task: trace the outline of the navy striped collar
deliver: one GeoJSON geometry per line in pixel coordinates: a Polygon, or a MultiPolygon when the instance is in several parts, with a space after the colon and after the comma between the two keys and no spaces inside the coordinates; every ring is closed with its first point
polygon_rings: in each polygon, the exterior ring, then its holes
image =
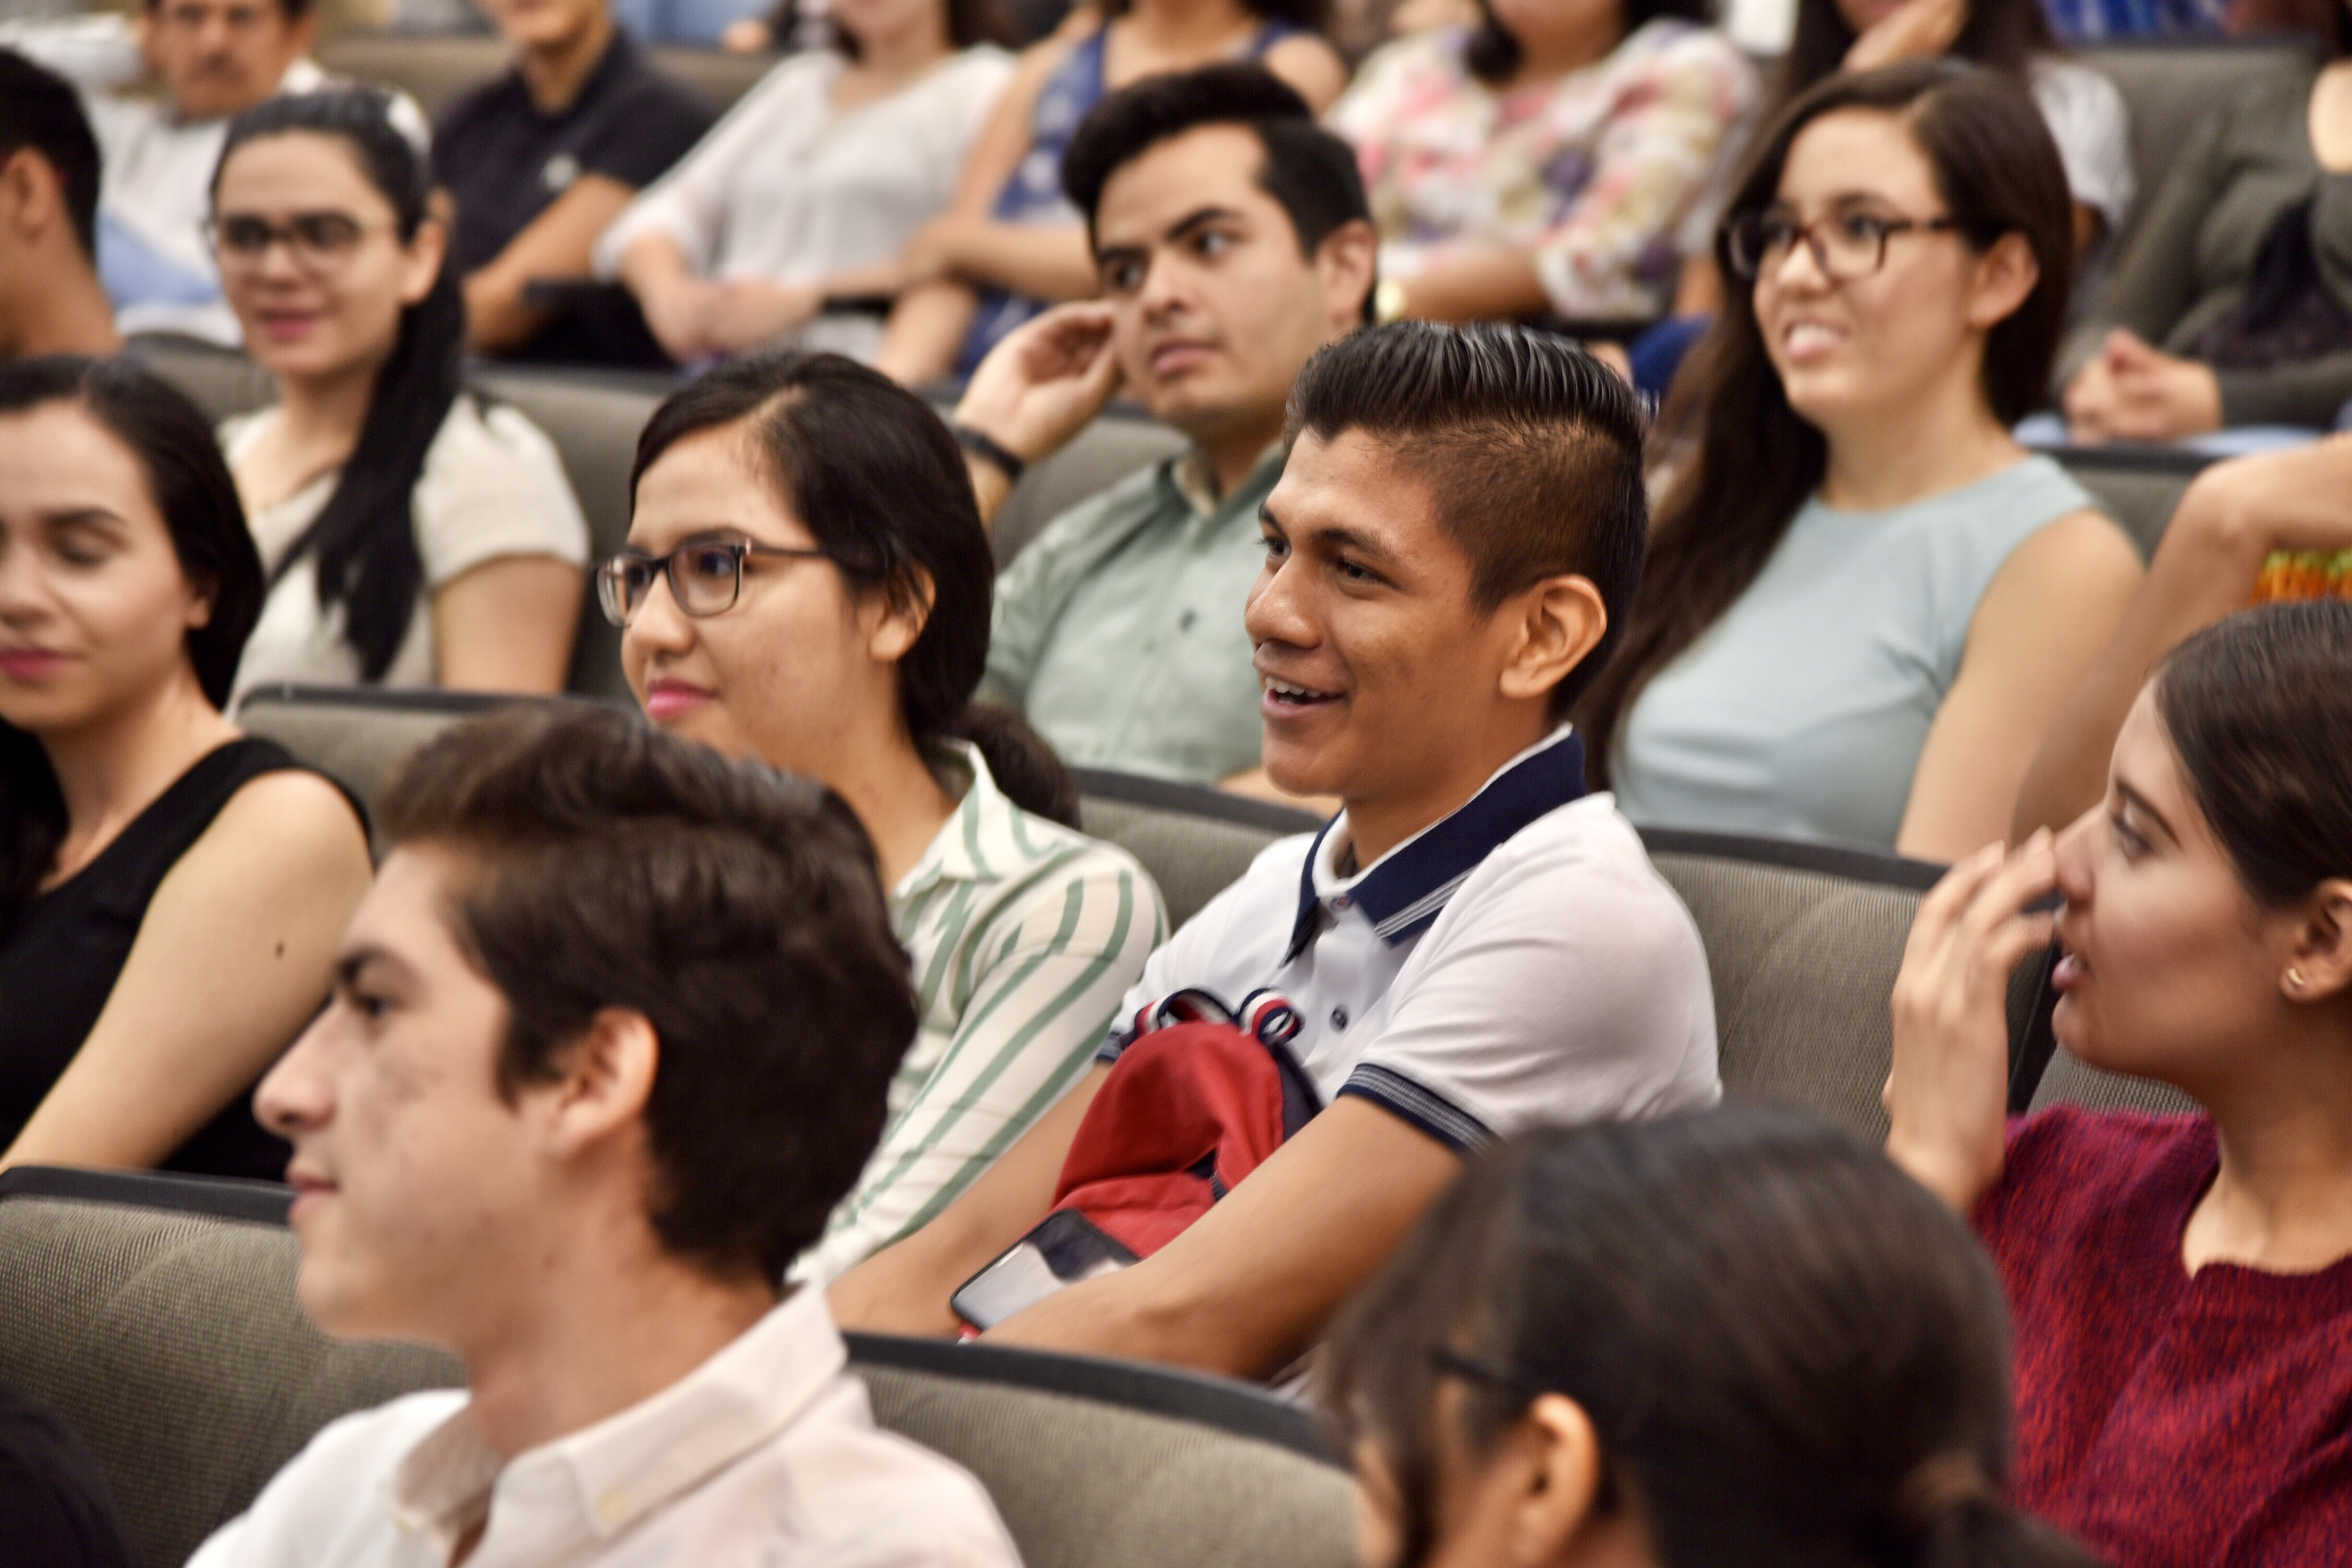
{"type": "MultiPolygon", "coordinates": [[[[1469,802],[1387,854],[1333,899],[1335,906],[1359,905],[1382,941],[1392,946],[1420,933],[1434,921],[1446,902],[1491,852],[1540,817],[1584,795],[1584,750],[1580,738],[1564,727],[1497,773],[1469,802]]],[[[1316,891],[1315,868],[1339,817],[1335,816],[1318,835],[1302,865],[1298,906],[1286,963],[1303,953],[1317,933],[1321,902],[1316,891]]]]}

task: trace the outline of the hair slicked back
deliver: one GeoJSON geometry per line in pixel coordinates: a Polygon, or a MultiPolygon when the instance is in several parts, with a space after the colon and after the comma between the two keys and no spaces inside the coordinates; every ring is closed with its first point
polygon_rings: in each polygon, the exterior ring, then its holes
{"type": "Polygon", "coordinates": [[[1631,387],[1567,339],[1527,328],[1490,323],[1462,327],[1407,320],[1357,332],[1321,350],[1304,368],[1294,388],[1287,420],[1289,437],[1309,434],[1326,443],[1355,429],[1389,447],[1392,462],[1430,486],[1443,527],[1473,564],[1473,595],[1481,614],[1549,576],[1577,574],[1593,582],[1607,613],[1601,641],[1553,691],[1553,710],[1561,715],[1606,664],[1638,590],[1649,519],[1642,472],[1644,422],[1631,387]]]}
{"type": "Polygon", "coordinates": [[[917,1028],[907,960],[893,933],[868,839],[849,808],[819,785],[664,735],[632,714],[583,703],[516,705],[444,732],[410,757],[383,796],[379,816],[391,844],[445,843],[478,869],[454,900],[454,934],[509,1006],[497,1076],[505,1094],[561,1074],[564,1050],[608,1007],[642,1014],[659,1040],[659,1061],[645,1116],[654,1170],[649,1220],[666,1247],[724,1277],[752,1269],[777,1280],[855,1184],[886,1123],[887,1086],[917,1028]]]}

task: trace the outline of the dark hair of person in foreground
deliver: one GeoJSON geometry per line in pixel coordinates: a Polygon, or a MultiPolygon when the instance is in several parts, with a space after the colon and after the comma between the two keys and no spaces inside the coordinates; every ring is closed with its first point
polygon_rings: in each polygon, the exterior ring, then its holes
{"type": "Polygon", "coordinates": [[[660,1059],[645,1115],[656,1179],[646,1197],[663,1244],[725,1278],[752,1269],[772,1282],[819,1235],[877,1142],[887,1116],[887,1087],[917,1028],[912,992],[864,830],[845,805],[820,785],[665,735],[629,712],[568,702],[511,707],[444,732],[411,756],[382,797],[378,823],[390,848],[428,842],[457,850],[476,869],[448,914],[460,942],[505,998],[509,1016],[496,1070],[502,1093],[562,1076],[563,1051],[608,1007],[642,1013],[659,1039],[660,1059]]]}
{"type": "Polygon", "coordinates": [[[837,354],[783,349],[718,366],[671,395],[656,410],[640,436],[630,480],[633,510],[637,483],[665,452],[688,436],[740,423],[761,455],[768,480],[850,585],[910,602],[930,597],[920,636],[898,663],[901,718],[919,751],[940,740],[966,740],[977,747],[998,785],[1017,806],[1066,826],[1077,826],[1077,787],[1056,755],[1017,714],[971,700],[986,666],[995,566],[961,449],[936,411],[877,371],[837,354]]]}
{"type": "MultiPolygon", "coordinates": [[[[264,594],[262,568],[233,481],[209,425],[184,395],[131,360],[58,355],[0,363],[0,414],[24,413],[51,403],[71,402],[84,410],[137,456],[184,576],[209,602],[209,618],[185,635],[187,656],[204,697],[216,708],[226,707],[243,647],[260,613],[264,594]]],[[[51,868],[69,824],[56,773],[37,737],[0,721],[0,942],[4,940],[51,868]]]]}
{"type": "Polygon", "coordinates": [[[1459,1531],[1467,1497],[1442,1497],[1441,1475],[1478,1475],[1544,1398],[1570,1401],[1590,1424],[1600,1467],[1589,1510],[1562,1536],[1628,1518],[1650,1559],[1668,1568],[2089,1568],[2090,1558],[2000,1502],[2010,1463],[2008,1354],[2000,1286],[1959,1219],[1878,1153],[1845,1132],[1791,1111],[1741,1106],[1654,1122],[1535,1131],[1475,1161],[1345,1316],[1333,1336],[1319,1396],[1339,1439],[1388,1502],[1402,1568],[1437,1560],[1443,1518],[1459,1531]]]}
{"type": "MultiPolygon", "coordinates": [[[[1696,643],[1756,582],[1827,470],[1828,440],[1791,406],[1765,342],[1750,287],[1733,283],[1716,325],[1695,351],[1660,418],[1663,437],[1686,447],[1659,503],[1646,572],[1616,666],[1597,681],[1582,719],[1596,783],[1606,782],[1609,748],[1644,683],[1696,643]]],[[[2022,304],[1987,332],[1980,374],[1986,402],[2000,423],[2012,426],[2043,403],[2074,278],[2073,206],[2063,168],[2039,109],[2012,78],[1956,60],[1937,58],[1828,79],[1799,97],[1763,132],[1727,209],[1735,218],[1772,205],[1793,142],[1811,122],[1843,110],[1872,110],[1899,115],[1932,167],[1940,195],[1967,243],[1981,253],[2009,232],[2021,233],[2033,253],[2039,278],[2022,304]]],[[[1726,279],[1735,279],[1727,226],[1717,236],[1717,262],[1726,279]]]]}

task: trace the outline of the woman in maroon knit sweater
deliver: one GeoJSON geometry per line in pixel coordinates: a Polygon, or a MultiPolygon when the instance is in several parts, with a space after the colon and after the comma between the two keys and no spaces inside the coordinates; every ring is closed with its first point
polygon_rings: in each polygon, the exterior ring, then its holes
{"type": "Polygon", "coordinates": [[[2323,602],[2242,613],[2187,642],[2158,668],[2116,739],[2105,801],[2055,838],[2041,832],[2005,859],[1998,846],[1957,868],[1922,906],[1895,989],[1889,1155],[1974,1223],[2003,1275],[2013,1317],[2020,1449],[2012,1498],[2126,1568],[2300,1568],[2352,1562],[2352,605],[2323,602]],[[2058,1039],[2087,1063],[2175,1084],[2205,1109],[2199,1116],[2158,1117],[2061,1108],[2005,1123],[2005,981],[2017,962],[2052,939],[2060,942],[2058,1039]],[[2054,889],[2065,900],[2055,920],[2029,907],[2054,889]]]}

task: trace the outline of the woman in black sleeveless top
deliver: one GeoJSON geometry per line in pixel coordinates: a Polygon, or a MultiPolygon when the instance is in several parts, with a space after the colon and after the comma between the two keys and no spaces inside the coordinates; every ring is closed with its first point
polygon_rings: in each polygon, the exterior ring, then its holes
{"type": "Polygon", "coordinates": [[[341,793],[269,742],[241,736],[219,710],[262,598],[262,573],[228,474],[203,417],[177,394],[133,364],[57,356],[0,366],[0,1162],[143,1166],[277,1177],[283,1156],[252,1120],[245,1096],[325,997],[334,946],[370,876],[363,826],[341,793]]]}

